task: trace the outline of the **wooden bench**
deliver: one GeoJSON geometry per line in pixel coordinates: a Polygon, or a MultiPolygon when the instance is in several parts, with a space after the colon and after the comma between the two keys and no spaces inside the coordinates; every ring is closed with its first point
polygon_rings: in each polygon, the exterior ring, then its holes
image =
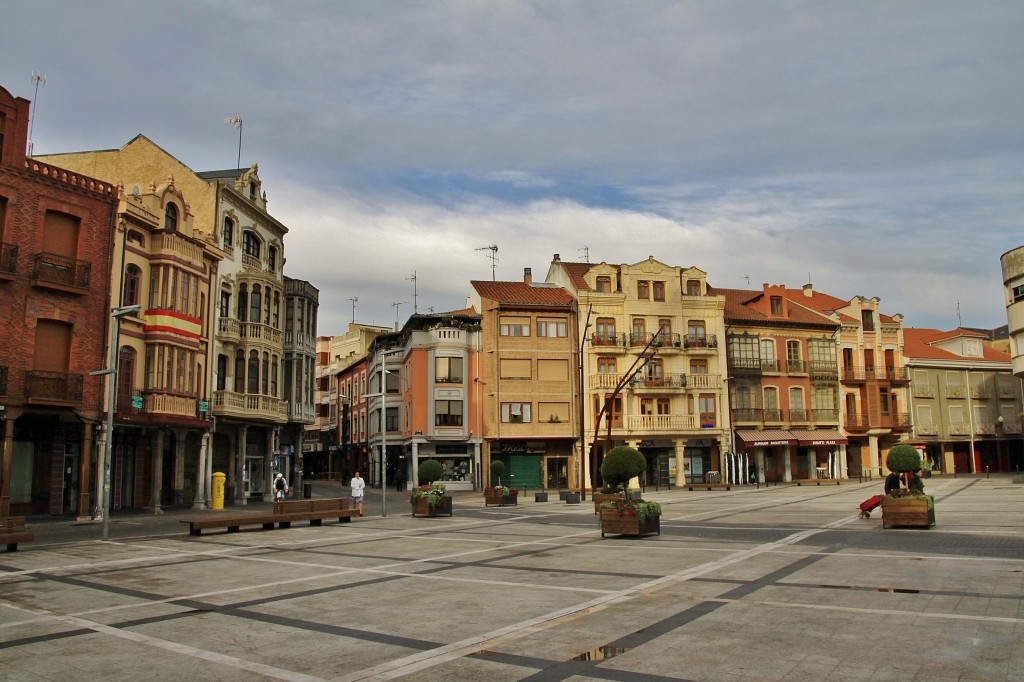
{"type": "Polygon", "coordinates": [[[272,530],[276,527],[288,529],[293,521],[308,520],[311,526],[321,526],[323,519],[337,518],[340,524],[350,522],[352,516],[357,515],[357,511],[348,508],[349,500],[345,498],[322,498],[275,502],[272,513],[257,513],[228,516],[215,515],[182,519],[180,522],[189,524],[189,535],[200,536],[203,529],[226,528],[228,533],[239,532],[243,526],[261,526],[263,530],[272,530]]]}
{"type": "Polygon", "coordinates": [[[0,519],[0,544],[5,544],[8,552],[16,552],[19,542],[30,542],[34,541],[34,534],[26,531],[25,522],[24,517],[6,517],[0,519]]]}
{"type": "Polygon", "coordinates": [[[833,484],[840,485],[840,479],[836,478],[812,478],[810,479],[793,479],[792,483],[796,483],[798,486],[805,485],[812,485],[833,484]]]}
{"type": "Polygon", "coordinates": [[[694,483],[690,484],[686,484],[687,489],[690,491],[697,489],[713,490],[718,489],[731,490],[732,484],[724,483],[694,483]]]}

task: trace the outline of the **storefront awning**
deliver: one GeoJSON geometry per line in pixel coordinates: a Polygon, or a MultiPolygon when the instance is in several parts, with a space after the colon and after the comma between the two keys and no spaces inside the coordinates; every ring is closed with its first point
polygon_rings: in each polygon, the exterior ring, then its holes
{"type": "Polygon", "coordinates": [[[795,445],[797,441],[793,434],[789,431],[783,430],[737,430],[736,434],[744,443],[745,447],[764,447],[778,445],[795,445]]]}
{"type": "Polygon", "coordinates": [[[801,446],[815,446],[844,445],[848,444],[848,440],[843,434],[836,430],[824,429],[818,430],[792,430],[791,432],[801,446]]]}

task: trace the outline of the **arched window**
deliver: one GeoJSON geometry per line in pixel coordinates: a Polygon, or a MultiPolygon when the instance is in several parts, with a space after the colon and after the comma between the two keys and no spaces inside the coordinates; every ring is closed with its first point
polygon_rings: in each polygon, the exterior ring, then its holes
{"type": "Polygon", "coordinates": [[[135,243],[140,246],[144,246],[144,238],[141,233],[135,230],[128,230],[126,237],[126,241],[129,243],[135,243]]]}
{"type": "Polygon", "coordinates": [[[789,399],[790,419],[794,421],[801,421],[807,419],[804,403],[804,392],[802,387],[789,387],[789,399]]]}
{"type": "Polygon", "coordinates": [[[253,232],[248,230],[243,233],[243,253],[244,253],[258,259],[261,257],[261,243],[257,235],[253,232]]]}
{"type": "Polygon", "coordinates": [[[250,297],[250,301],[249,322],[258,323],[261,321],[261,301],[262,303],[261,288],[259,285],[253,285],[252,291],[250,297]]]}
{"type": "Polygon", "coordinates": [[[132,404],[132,396],[136,393],[134,381],[136,358],[136,351],[129,346],[122,346],[119,352],[117,381],[117,403],[119,412],[127,412],[132,404]]]}
{"type": "Polygon", "coordinates": [[[276,272],[277,268],[277,248],[272,246],[268,248],[268,269],[272,272],[276,272]]]}
{"type": "Polygon", "coordinates": [[[140,286],[142,273],[140,268],[134,264],[129,264],[125,270],[123,286],[123,305],[128,306],[138,304],[140,299],[140,286]]]}
{"type": "Polygon", "coordinates": [[[259,355],[257,351],[254,350],[250,352],[248,363],[248,376],[246,393],[253,395],[258,395],[260,386],[259,380],[261,376],[259,372],[260,368],[259,355]]]}
{"type": "Polygon", "coordinates": [[[261,387],[263,395],[269,395],[269,376],[270,372],[269,357],[269,353],[263,352],[261,372],[262,383],[261,387]]]}
{"type": "Polygon", "coordinates": [[[278,390],[279,359],[276,355],[271,358],[270,378],[271,382],[270,389],[270,395],[274,397],[279,397],[278,390]]]}
{"type": "Polygon", "coordinates": [[[225,217],[224,219],[222,231],[222,243],[225,248],[231,248],[234,244],[233,240],[234,238],[234,221],[229,217],[225,217]]]}
{"type": "Polygon", "coordinates": [[[238,319],[241,323],[247,321],[248,293],[248,289],[246,284],[242,284],[239,288],[237,314],[238,319]]]}
{"type": "Polygon", "coordinates": [[[280,297],[280,292],[275,292],[274,296],[273,315],[272,326],[276,329],[280,329],[280,310],[281,306],[280,297]]]}
{"type": "Polygon", "coordinates": [[[243,350],[240,349],[236,351],[235,364],[234,391],[237,393],[245,393],[246,364],[243,350]]]}
{"type": "Polygon", "coordinates": [[[176,231],[178,222],[178,210],[175,204],[168,202],[165,208],[165,229],[169,231],[176,231]]]}

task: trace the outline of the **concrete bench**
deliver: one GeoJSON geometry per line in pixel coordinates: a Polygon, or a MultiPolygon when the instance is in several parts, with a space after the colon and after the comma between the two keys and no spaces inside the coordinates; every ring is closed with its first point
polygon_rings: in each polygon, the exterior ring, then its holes
{"type": "Polygon", "coordinates": [[[724,483],[694,483],[690,484],[686,484],[687,489],[690,491],[697,489],[713,490],[718,489],[731,490],[732,484],[724,483]]]}
{"type": "Polygon", "coordinates": [[[272,513],[239,514],[228,516],[214,515],[181,519],[180,523],[188,523],[190,535],[199,536],[205,529],[226,528],[228,533],[239,532],[242,527],[251,526],[259,526],[264,530],[271,530],[275,528],[289,528],[292,522],[308,520],[311,526],[321,526],[323,519],[337,518],[340,524],[350,522],[352,516],[357,515],[357,511],[348,508],[349,499],[345,498],[322,498],[275,502],[272,513]]]}
{"type": "Polygon", "coordinates": [[[840,485],[840,479],[836,478],[812,478],[810,479],[793,479],[792,483],[796,483],[798,486],[805,485],[812,485],[833,484],[840,485]]]}
{"type": "Polygon", "coordinates": [[[0,544],[5,544],[8,552],[16,552],[19,542],[30,542],[34,541],[34,534],[26,531],[25,522],[24,517],[6,517],[0,519],[0,544]]]}

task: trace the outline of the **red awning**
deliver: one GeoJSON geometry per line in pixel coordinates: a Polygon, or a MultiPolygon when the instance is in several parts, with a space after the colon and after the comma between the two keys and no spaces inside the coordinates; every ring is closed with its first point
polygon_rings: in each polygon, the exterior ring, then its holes
{"type": "Polygon", "coordinates": [[[848,444],[848,440],[843,434],[836,430],[824,429],[817,430],[792,430],[791,433],[798,440],[798,444],[802,446],[815,446],[844,445],[848,444]]]}
{"type": "Polygon", "coordinates": [[[798,441],[790,431],[782,430],[766,430],[740,430],[736,431],[736,435],[743,440],[745,447],[764,447],[776,445],[795,445],[798,441]]]}

